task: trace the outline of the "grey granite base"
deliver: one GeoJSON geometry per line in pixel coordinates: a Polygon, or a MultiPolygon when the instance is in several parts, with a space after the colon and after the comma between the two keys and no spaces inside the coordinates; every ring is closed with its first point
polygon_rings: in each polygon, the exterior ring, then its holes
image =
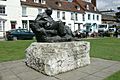
{"type": "Polygon", "coordinates": [[[52,43],[39,43],[35,42],[30,45],[26,50],[26,59],[25,61],[27,65],[28,66],[38,71],[48,75],[50,76],[58,74],[64,72],[72,70],[76,68],[77,68],[88,65],[89,63],[90,65],[90,58],[89,54],[90,50],[90,43],[85,41],[77,41],[79,42],[75,41],[77,42],[68,42],[52,43]]]}

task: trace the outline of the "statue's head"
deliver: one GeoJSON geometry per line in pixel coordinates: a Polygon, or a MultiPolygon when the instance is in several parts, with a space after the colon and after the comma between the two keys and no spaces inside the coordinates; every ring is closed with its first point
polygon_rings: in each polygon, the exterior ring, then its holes
{"type": "Polygon", "coordinates": [[[52,9],[51,8],[47,8],[45,11],[47,15],[51,16],[52,12],[52,9]]]}

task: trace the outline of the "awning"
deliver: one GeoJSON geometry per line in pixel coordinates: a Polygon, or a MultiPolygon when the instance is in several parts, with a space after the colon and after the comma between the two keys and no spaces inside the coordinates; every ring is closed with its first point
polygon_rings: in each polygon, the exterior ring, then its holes
{"type": "Polygon", "coordinates": [[[0,17],[0,21],[5,21],[7,20],[0,17]]]}

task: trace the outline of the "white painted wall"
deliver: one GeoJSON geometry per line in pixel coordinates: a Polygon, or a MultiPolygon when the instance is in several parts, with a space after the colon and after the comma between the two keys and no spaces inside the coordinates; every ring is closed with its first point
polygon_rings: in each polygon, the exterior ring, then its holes
{"type": "Polygon", "coordinates": [[[22,25],[21,20],[21,9],[20,0],[8,0],[6,1],[0,1],[0,5],[5,5],[6,7],[6,16],[0,15],[1,18],[2,16],[2,18],[7,20],[5,23],[5,31],[12,29],[11,28],[10,20],[11,21],[16,21],[17,22],[16,27],[17,28],[22,25]]]}
{"type": "MultiPolygon", "coordinates": [[[[0,15],[0,17],[7,20],[5,23],[5,31],[10,30],[11,28],[10,20],[11,21],[17,21],[16,28],[21,27],[22,27],[22,20],[27,20],[27,24],[29,27],[29,20],[35,20],[36,17],[38,13],[38,8],[36,7],[32,7],[23,5],[21,6],[20,0],[8,0],[6,1],[0,1],[0,5],[6,5],[6,12],[7,16],[0,15]],[[27,11],[26,13],[27,17],[22,17],[22,8],[23,6],[26,7],[26,11],[27,11]]],[[[57,15],[57,11],[59,10],[53,10],[53,12],[52,16],[55,21],[61,20],[66,23],[66,25],[70,27],[72,31],[78,30],[78,25],[73,23],[81,23],[85,24],[88,23],[92,23],[101,24],[101,15],[99,14],[89,12],[85,12],[85,21],[81,20],[83,19],[83,17],[81,13],[78,13],[78,21],[72,20],[71,19],[71,11],[60,11],[60,17],[58,20],[57,15]],[[62,19],[62,12],[65,12],[65,20],[62,19]],[[91,20],[88,20],[88,14],[92,15],[91,16],[91,20]],[[99,20],[96,19],[96,16],[99,15],[99,20]],[[95,16],[95,20],[93,20],[93,13],[95,16]]],[[[86,28],[81,25],[80,26],[82,26],[79,28],[84,29],[86,28]]],[[[42,12],[44,12],[45,8],[42,8],[42,12]]]]}
{"type": "MultiPolygon", "coordinates": [[[[94,13],[90,12],[85,12],[85,21],[83,22],[84,24],[89,23],[94,24],[92,23],[96,23],[98,25],[102,23],[102,21],[101,23],[102,18],[101,14],[94,13]],[[88,14],[90,14],[90,20],[88,20],[88,14]],[[99,16],[99,20],[97,20],[97,14],[99,16]],[[93,16],[94,14],[94,18],[93,20],[93,16]]],[[[98,27],[96,28],[92,27],[91,29],[92,29],[91,33],[95,32],[93,31],[98,32],[98,27]]]]}
{"type": "Polygon", "coordinates": [[[101,14],[93,13],[89,12],[85,12],[85,23],[94,23],[101,24],[101,14]],[[91,16],[90,18],[92,19],[88,20],[88,14],[92,15],[91,16]],[[93,21],[93,15],[95,15],[95,19],[93,21]],[[99,20],[97,20],[97,15],[99,15],[99,20]]]}

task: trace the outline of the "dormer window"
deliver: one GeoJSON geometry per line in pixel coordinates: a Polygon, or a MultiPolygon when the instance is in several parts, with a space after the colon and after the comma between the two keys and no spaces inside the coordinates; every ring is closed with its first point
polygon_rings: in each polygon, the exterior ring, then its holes
{"type": "Polygon", "coordinates": [[[25,2],[27,1],[25,0],[20,0],[25,2]]]}
{"type": "Polygon", "coordinates": [[[63,5],[59,2],[56,2],[56,4],[60,7],[63,5]]]}
{"type": "Polygon", "coordinates": [[[95,12],[97,10],[95,6],[94,9],[95,12]]]}
{"type": "Polygon", "coordinates": [[[32,0],[36,3],[39,3],[39,0],[32,0]]]}
{"type": "Polygon", "coordinates": [[[86,9],[89,10],[89,5],[86,5],[86,9]]]}
{"type": "Polygon", "coordinates": [[[61,7],[62,6],[61,3],[58,3],[58,6],[61,7]]]}
{"type": "Polygon", "coordinates": [[[38,0],[41,1],[41,4],[46,4],[46,0],[38,0]]]}
{"type": "Polygon", "coordinates": [[[80,10],[80,6],[76,6],[74,7],[78,10],[80,10]]]}
{"type": "Polygon", "coordinates": [[[32,0],[36,3],[46,4],[46,0],[32,0]]]}

